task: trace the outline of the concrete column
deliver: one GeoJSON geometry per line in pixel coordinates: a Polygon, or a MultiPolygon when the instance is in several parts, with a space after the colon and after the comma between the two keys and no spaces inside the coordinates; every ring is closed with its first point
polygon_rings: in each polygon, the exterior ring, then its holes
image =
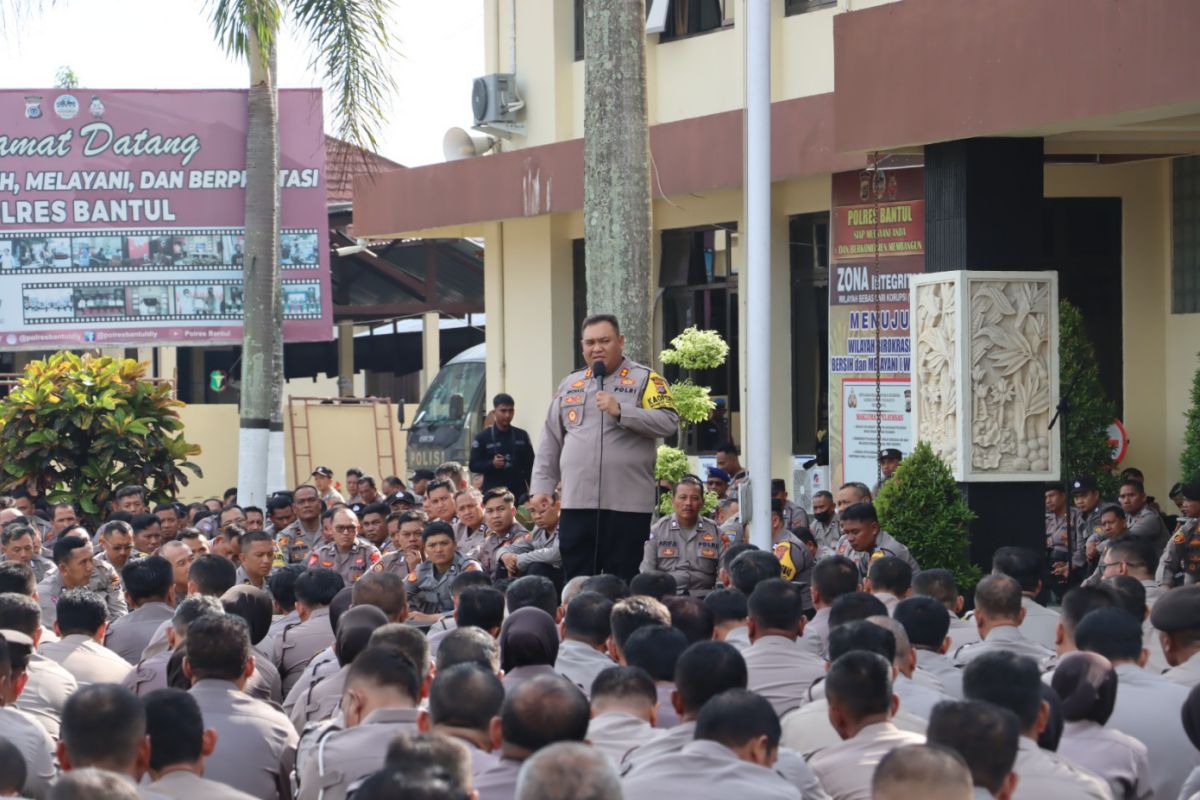
{"type": "Polygon", "coordinates": [[[338,344],[338,393],[340,397],[350,397],[354,395],[354,376],[355,372],[354,353],[354,327],[351,321],[342,321],[337,324],[338,344]]]}
{"type": "Polygon", "coordinates": [[[421,381],[422,395],[427,390],[440,368],[440,317],[438,312],[425,312],[422,317],[423,326],[422,343],[423,366],[421,372],[421,381]]]}

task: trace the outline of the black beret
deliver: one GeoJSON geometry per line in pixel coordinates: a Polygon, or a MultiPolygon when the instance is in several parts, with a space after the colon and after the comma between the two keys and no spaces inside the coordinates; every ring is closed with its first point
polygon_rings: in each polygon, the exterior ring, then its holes
{"type": "Polygon", "coordinates": [[[1151,611],[1151,623],[1156,629],[1166,632],[1172,632],[1191,629],[1200,629],[1200,585],[1175,587],[1164,594],[1153,604],[1151,611]]]}

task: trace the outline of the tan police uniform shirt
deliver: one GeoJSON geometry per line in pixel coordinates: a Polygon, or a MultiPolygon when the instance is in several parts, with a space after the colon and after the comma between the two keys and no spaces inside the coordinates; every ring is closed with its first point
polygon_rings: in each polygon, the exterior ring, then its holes
{"type": "Polygon", "coordinates": [[[382,768],[390,741],[400,732],[416,733],[417,709],[399,709],[390,708],[373,710],[356,726],[343,730],[333,726],[317,736],[305,736],[297,753],[297,771],[300,781],[299,800],[343,800],[350,785],[382,768]]]}
{"type": "Polygon", "coordinates": [[[299,679],[306,665],[321,651],[332,645],[335,638],[329,617],[328,606],[313,611],[307,620],[286,630],[275,639],[274,661],[279,669],[282,691],[285,697],[299,679]]]}
{"type": "Polygon", "coordinates": [[[25,762],[27,775],[24,795],[37,798],[48,796],[51,784],[58,772],[55,757],[55,746],[54,741],[43,726],[30,715],[19,709],[10,706],[0,708],[0,738],[11,742],[21,754],[25,762]]]}
{"type": "Polygon", "coordinates": [[[549,407],[537,451],[530,494],[552,494],[561,480],[563,509],[604,509],[621,512],[650,513],[657,503],[653,469],[656,458],[656,439],[676,433],[679,419],[666,381],[647,367],[625,358],[615,371],[603,379],[603,389],[616,397],[621,406],[621,417],[615,417],[596,408],[597,383],[589,369],[572,372],[561,382],[549,407]],[[603,436],[603,478],[597,456],[601,447],[603,436]]]}
{"type": "Polygon", "coordinates": [[[716,525],[711,519],[700,517],[693,528],[684,528],[675,513],[660,519],[652,526],[643,550],[643,558],[639,568],[640,572],[660,571],[668,573],[674,578],[678,591],[702,598],[715,589],[720,557],[726,548],[716,525]]]}
{"type": "Polygon", "coordinates": [[[899,729],[889,721],[865,726],[853,737],[823,749],[810,759],[810,765],[820,781],[821,785],[833,800],[871,800],[871,781],[875,768],[886,754],[895,748],[912,744],[924,744],[924,736],[899,729]]]}
{"type": "Polygon", "coordinates": [[[1053,752],[1040,749],[1035,741],[1021,735],[1016,762],[1012,771],[1018,774],[1018,783],[1012,800],[1112,800],[1109,788],[1101,779],[1053,752]]]}
{"type": "Polygon", "coordinates": [[[67,699],[79,688],[75,678],[58,664],[35,651],[32,655],[27,670],[28,678],[24,689],[14,704],[19,709],[26,712],[38,721],[55,741],[59,738],[62,711],[67,699]]]}
{"type": "Polygon", "coordinates": [[[200,707],[205,726],[218,732],[215,752],[205,761],[205,774],[211,780],[219,781],[263,800],[278,797],[278,788],[286,778],[281,776],[281,758],[286,747],[297,744],[296,732],[284,715],[266,703],[249,696],[229,681],[205,679],[196,682],[189,691],[200,707]]]}
{"type": "Polygon", "coordinates": [[[315,530],[309,531],[304,529],[300,520],[298,519],[281,530],[276,538],[276,566],[283,566],[287,564],[305,563],[309,557],[310,551],[323,542],[323,532],[321,520],[317,520],[315,530]]]}
{"type": "Polygon", "coordinates": [[[428,561],[422,563],[404,579],[409,610],[430,614],[453,612],[454,604],[450,587],[455,577],[462,572],[482,570],[479,562],[465,558],[462,554],[456,552],[451,563],[445,571],[439,575],[434,564],[428,561]]]}
{"type": "Polygon", "coordinates": [[[758,638],[742,653],[748,670],[748,688],[766,698],[781,718],[787,712],[804,704],[807,700],[809,687],[826,674],[825,662],[815,656],[797,640],[772,635],[758,638]]]}
{"type": "Polygon", "coordinates": [[[311,551],[306,565],[310,569],[318,567],[329,569],[340,575],[347,586],[351,585],[380,562],[381,556],[379,549],[364,539],[358,537],[347,551],[341,551],[334,542],[321,543],[311,551]]]}
{"type": "Polygon", "coordinates": [[[687,797],[704,798],[718,796],[732,798],[754,798],[758,800],[800,800],[801,792],[774,770],[742,760],[730,749],[715,741],[697,740],[684,745],[678,753],[657,758],[646,763],[622,781],[622,790],[625,800],[661,800],[665,797],[687,797]]]}
{"type": "Polygon", "coordinates": [[[487,537],[488,530],[486,523],[482,522],[473,530],[467,528],[466,524],[456,519],[452,526],[455,532],[456,548],[458,552],[471,559],[477,559],[479,550],[487,537]]]}
{"type": "MultiPolygon", "coordinates": [[[[85,588],[100,595],[105,600],[107,612],[107,622],[112,623],[127,613],[128,609],[119,575],[113,567],[105,562],[93,561],[94,570],[85,588]]],[[[61,575],[57,568],[52,568],[37,585],[38,599],[42,612],[42,624],[52,628],[57,618],[56,611],[57,602],[63,590],[61,575]]]]}
{"type": "Polygon", "coordinates": [[[372,572],[381,572],[394,574],[403,579],[413,570],[410,566],[404,552],[393,550],[382,555],[381,559],[372,568],[372,572]]]}
{"type": "Polygon", "coordinates": [[[122,684],[133,668],[127,661],[85,634],[69,634],[57,642],[40,644],[39,650],[42,655],[56,662],[75,677],[79,687],[85,687],[95,683],[111,683],[122,684]]]}
{"type": "Polygon", "coordinates": [[[160,627],[173,619],[174,610],[164,602],[147,602],[115,622],[110,626],[105,638],[105,645],[132,665],[137,663],[160,627]]]}
{"type": "Polygon", "coordinates": [[[158,780],[149,784],[148,789],[175,800],[254,800],[253,796],[222,783],[202,777],[188,770],[178,769],[161,776],[158,780]]]}
{"type": "Polygon", "coordinates": [[[494,576],[500,565],[499,555],[504,552],[519,538],[526,535],[530,532],[515,519],[512,525],[503,535],[490,530],[478,548],[478,554],[475,558],[480,564],[485,574],[489,576],[494,576]]]}
{"type": "Polygon", "coordinates": [[[1137,739],[1089,720],[1066,722],[1056,753],[1065,760],[1092,773],[1106,782],[1114,798],[1144,800],[1153,796],[1153,788],[1150,774],[1147,748],[1137,739]]]}
{"type": "Polygon", "coordinates": [[[589,699],[592,684],[597,676],[605,669],[617,666],[607,654],[596,649],[587,643],[565,638],[560,644],[557,657],[553,669],[576,685],[589,699]]]}

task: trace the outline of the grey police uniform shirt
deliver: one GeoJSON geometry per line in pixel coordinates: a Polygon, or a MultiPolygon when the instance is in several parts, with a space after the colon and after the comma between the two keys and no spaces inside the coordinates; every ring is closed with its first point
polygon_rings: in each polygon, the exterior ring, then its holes
{"type": "Polygon", "coordinates": [[[959,647],[954,653],[953,658],[956,663],[964,666],[985,653],[994,652],[1010,652],[1032,658],[1041,666],[1046,666],[1054,660],[1055,652],[1025,637],[1017,626],[1003,625],[991,629],[984,640],[979,642],[959,647]]]}
{"type": "Polygon", "coordinates": [[[214,753],[205,760],[205,774],[209,779],[221,782],[261,799],[278,798],[278,788],[281,784],[281,758],[286,747],[297,744],[298,737],[293,727],[283,714],[266,703],[251,697],[229,681],[203,679],[195,683],[189,691],[201,709],[205,727],[217,731],[217,744],[214,753]]]}
{"type": "Polygon", "coordinates": [[[562,482],[562,509],[603,509],[621,512],[650,513],[657,503],[653,470],[656,458],[656,439],[676,433],[679,419],[666,381],[647,367],[625,358],[617,369],[603,380],[603,389],[616,397],[622,410],[619,419],[596,408],[595,401],[598,389],[590,369],[573,371],[561,382],[549,407],[538,447],[530,494],[552,494],[558,484],[562,482]],[[599,458],[603,435],[603,469],[599,458]]]}
{"type": "MultiPolygon", "coordinates": [[[[86,585],[87,589],[100,595],[105,600],[107,612],[107,621],[111,624],[126,614],[128,610],[120,578],[116,570],[106,562],[94,562],[94,569],[91,577],[86,585]]],[[[57,602],[63,590],[61,575],[57,568],[51,568],[37,586],[39,604],[42,610],[42,624],[51,628],[57,617],[56,612],[57,602]]]]}
{"type": "Polygon", "coordinates": [[[450,586],[456,576],[465,571],[476,571],[481,569],[479,562],[465,558],[462,554],[456,552],[452,562],[443,574],[438,575],[434,563],[426,561],[419,565],[417,569],[405,578],[405,588],[410,611],[417,611],[428,614],[447,613],[453,611],[454,606],[450,586]]]}
{"type": "Polygon", "coordinates": [[[276,537],[276,544],[284,564],[305,563],[308,558],[310,551],[323,541],[322,526],[319,518],[314,531],[306,531],[302,525],[301,521],[298,519],[281,530],[276,537]]]}
{"type": "Polygon", "coordinates": [[[1102,527],[1100,521],[1101,511],[1104,507],[1104,503],[1098,503],[1096,507],[1086,515],[1073,509],[1074,513],[1070,516],[1072,523],[1075,527],[1075,538],[1072,544],[1071,564],[1073,569],[1083,569],[1087,567],[1086,546],[1089,539],[1102,539],[1102,527]]]}
{"type": "Polygon", "coordinates": [[[889,721],[867,725],[852,737],[822,750],[812,757],[809,763],[825,791],[838,800],[871,800],[871,781],[875,768],[886,754],[895,748],[912,744],[924,744],[924,736],[899,729],[889,721]]]}
{"type": "Polygon", "coordinates": [[[286,694],[282,706],[284,713],[290,716],[293,709],[307,694],[310,688],[315,684],[336,673],[340,668],[332,644],[312,658],[305,667],[299,678],[286,694]]]}
{"type": "Polygon", "coordinates": [[[75,678],[58,664],[35,651],[32,655],[27,670],[28,677],[25,688],[13,705],[26,712],[40,722],[50,736],[56,740],[59,738],[62,711],[67,699],[78,689],[78,683],[75,678]]]}
{"type": "Polygon", "coordinates": [[[513,800],[515,793],[518,776],[522,762],[507,758],[499,758],[494,765],[476,777],[474,783],[478,796],[478,800],[513,800]]]}
{"type": "Polygon", "coordinates": [[[789,500],[784,504],[782,514],[782,520],[785,528],[791,530],[802,527],[810,527],[810,517],[807,511],[797,504],[789,500]]]}
{"type": "Polygon", "coordinates": [[[165,603],[153,601],[144,604],[110,625],[105,640],[105,645],[131,664],[137,664],[143,653],[154,637],[160,626],[171,621],[174,613],[173,609],[165,603]]]}
{"type": "Polygon", "coordinates": [[[1156,797],[1177,798],[1182,786],[1193,768],[1200,765],[1200,753],[1190,742],[1183,727],[1180,710],[1188,695],[1188,689],[1129,663],[1117,664],[1118,688],[1113,712],[1105,726],[1134,737],[1143,743],[1149,751],[1151,778],[1156,797]]]}
{"type": "Polygon", "coordinates": [[[288,714],[290,719],[298,733],[302,733],[309,724],[322,722],[333,718],[338,712],[341,699],[350,665],[346,664],[333,673],[311,683],[308,688],[298,699],[288,714]]]}
{"type": "Polygon", "coordinates": [[[1175,575],[1179,572],[1184,572],[1182,583],[1188,585],[1195,583],[1195,578],[1185,572],[1188,551],[1193,550],[1195,541],[1199,535],[1200,520],[1184,518],[1163,549],[1155,576],[1156,581],[1163,586],[1171,586],[1175,584],[1175,575]]]}
{"type": "Polygon", "coordinates": [[[158,689],[168,688],[168,668],[173,651],[168,649],[142,659],[126,676],[121,684],[138,696],[144,696],[158,689]]]}
{"type": "Polygon", "coordinates": [[[837,516],[833,515],[828,522],[822,522],[814,516],[811,517],[809,527],[817,543],[819,551],[826,548],[833,550],[841,536],[840,525],[837,516]]]}
{"type": "Polygon", "coordinates": [[[787,712],[804,704],[807,700],[807,693],[812,684],[826,675],[825,661],[816,656],[798,639],[794,641],[784,636],[768,635],[756,639],[748,649],[742,652],[748,672],[748,688],[766,698],[781,718],[787,712]]]}
{"type": "Polygon", "coordinates": [[[712,520],[700,516],[695,526],[689,529],[681,526],[675,513],[659,519],[650,529],[649,537],[644,545],[642,561],[639,568],[640,572],[660,571],[670,574],[675,580],[677,591],[703,597],[715,589],[720,557],[725,548],[719,529],[712,520]]]}
{"type": "Polygon", "coordinates": [[[843,534],[839,539],[834,549],[835,554],[849,558],[858,566],[860,577],[865,578],[869,572],[870,564],[873,560],[886,556],[894,556],[900,558],[908,564],[914,572],[920,571],[919,565],[906,546],[901,543],[885,531],[880,530],[877,535],[874,548],[870,551],[855,551],[851,545],[848,537],[843,534]]]}
{"type": "Polygon", "coordinates": [[[1012,800],[1092,800],[1113,800],[1108,787],[1103,780],[1055,753],[1039,748],[1036,741],[1020,736],[1017,756],[1013,771],[1020,777],[1012,800]]]}
{"type": "Polygon", "coordinates": [[[1133,737],[1090,720],[1066,721],[1056,753],[1068,761],[1089,771],[1107,783],[1114,798],[1129,798],[1144,800],[1153,796],[1153,788],[1150,774],[1148,753],[1146,746],[1133,737]]]}
{"type": "Polygon", "coordinates": [[[1149,544],[1155,548],[1155,552],[1161,552],[1167,540],[1169,533],[1161,515],[1156,512],[1147,504],[1135,515],[1126,514],[1126,523],[1129,535],[1149,544]]]}
{"type": "Polygon", "coordinates": [[[774,770],[742,760],[730,749],[715,741],[696,740],[684,745],[677,753],[650,760],[622,781],[622,790],[625,800],[660,800],[665,797],[740,797],[767,800],[800,800],[802,793],[774,770]],[[719,793],[713,793],[719,786],[719,793]]]}
{"type": "Polygon", "coordinates": [[[549,531],[540,526],[535,526],[533,530],[517,538],[499,552],[497,557],[501,557],[506,553],[517,554],[517,575],[525,574],[532,564],[543,564],[552,568],[561,568],[562,561],[558,540],[557,529],[549,531]]]}
{"type": "Polygon", "coordinates": [[[306,666],[315,656],[333,643],[335,636],[330,621],[328,607],[322,607],[311,612],[307,620],[287,629],[275,639],[274,661],[279,670],[281,681],[281,688],[285,697],[299,679],[306,666]]]}
{"type": "Polygon", "coordinates": [[[187,770],[176,770],[161,776],[157,781],[149,783],[148,789],[175,800],[255,800],[253,796],[222,783],[208,779],[187,770]]]}
{"type": "Polygon", "coordinates": [[[13,707],[0,707],[0,737],[12,743],[24,758],[27,773],[24,796],[39,798],[48,796],[51,783],[57,775],[54,741],[42,725],[28,713],[13,707]]]}
{"type": "Polygon", "coordinates": [[[492,577],[500,566],[500,555],[508,550],[511,545],[519,538],[524,536],[530,532],[519,522],[514,519],[512,526],[502,534],[489,530],[483,541],[479,546],[477,555],[471,557],[478,561],[485,574],[492,577]]]}
{"type": "Polygon", "coordinates": [[[591,717],[587,731],[586,740],[595,748],[608,756],[614,767],[618,767],[625,755],[635,748],[648,743],[659,733],[647,720],[622,712],[608,712],[591,717]]]}
{"type": "Polygon", "coordinates": [[[604,670],[618,665],[605,653],[597,650],[589,644],[571,639],[564,639],[560,644],[554,670],[575,684],[590,699],[591,686],[598,675],[604,670]]]}
{"type": "Polygon", "coordinates": [[[98,643],[91,637],[84,634],[68,634],[58,642],[42,643],[39,648],[42,655],[56,662],[75,677],[80,688],[96,683],[111,683],[122,684],[133,668],[129,663],[109,649],[98,643]]]}
{"type": "Polygon", "coordinates": [[[312,549],[307,561],[308,568],[322,567],[333,571],[341,576],[346,586],[350,586],[380,562],[381,554],[377,547],[363,538],[357,538],[346,551],[339,550],[334,542],[325,542],[312,549]]]}
{"type": "Polygon", "coordinates": [[[300,784],[299,800],[343,800],[350,785],[382,768],[390,741],[400,732],[417,733],[417,709],[384,708],[372,711],[356,726],[344,730],[335,725],[318,731],[307,733],[302,739],[297,753],[296,766],[300,784]]]}

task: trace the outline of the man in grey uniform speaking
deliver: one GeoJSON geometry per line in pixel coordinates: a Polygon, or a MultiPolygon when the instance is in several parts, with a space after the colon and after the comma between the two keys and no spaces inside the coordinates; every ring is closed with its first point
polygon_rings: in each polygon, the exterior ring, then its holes
{"type": "Polygon", "coordinates": [[[560,384],[551,403],[538,446],[531,485],[532,501],[551,496],[558,483],[562,485],[559,539],[565,579],[603,572],[614,574],[627,581],[637,574],[657,495],[653,473],[656,454],[655,439],[675,433],[679,420],[667,381],[647,367],[624,357],[624,340],[615,316],[604,314],[587,317],[582,326],[582,351],[589,368],[572,372],[560,384]]]}

